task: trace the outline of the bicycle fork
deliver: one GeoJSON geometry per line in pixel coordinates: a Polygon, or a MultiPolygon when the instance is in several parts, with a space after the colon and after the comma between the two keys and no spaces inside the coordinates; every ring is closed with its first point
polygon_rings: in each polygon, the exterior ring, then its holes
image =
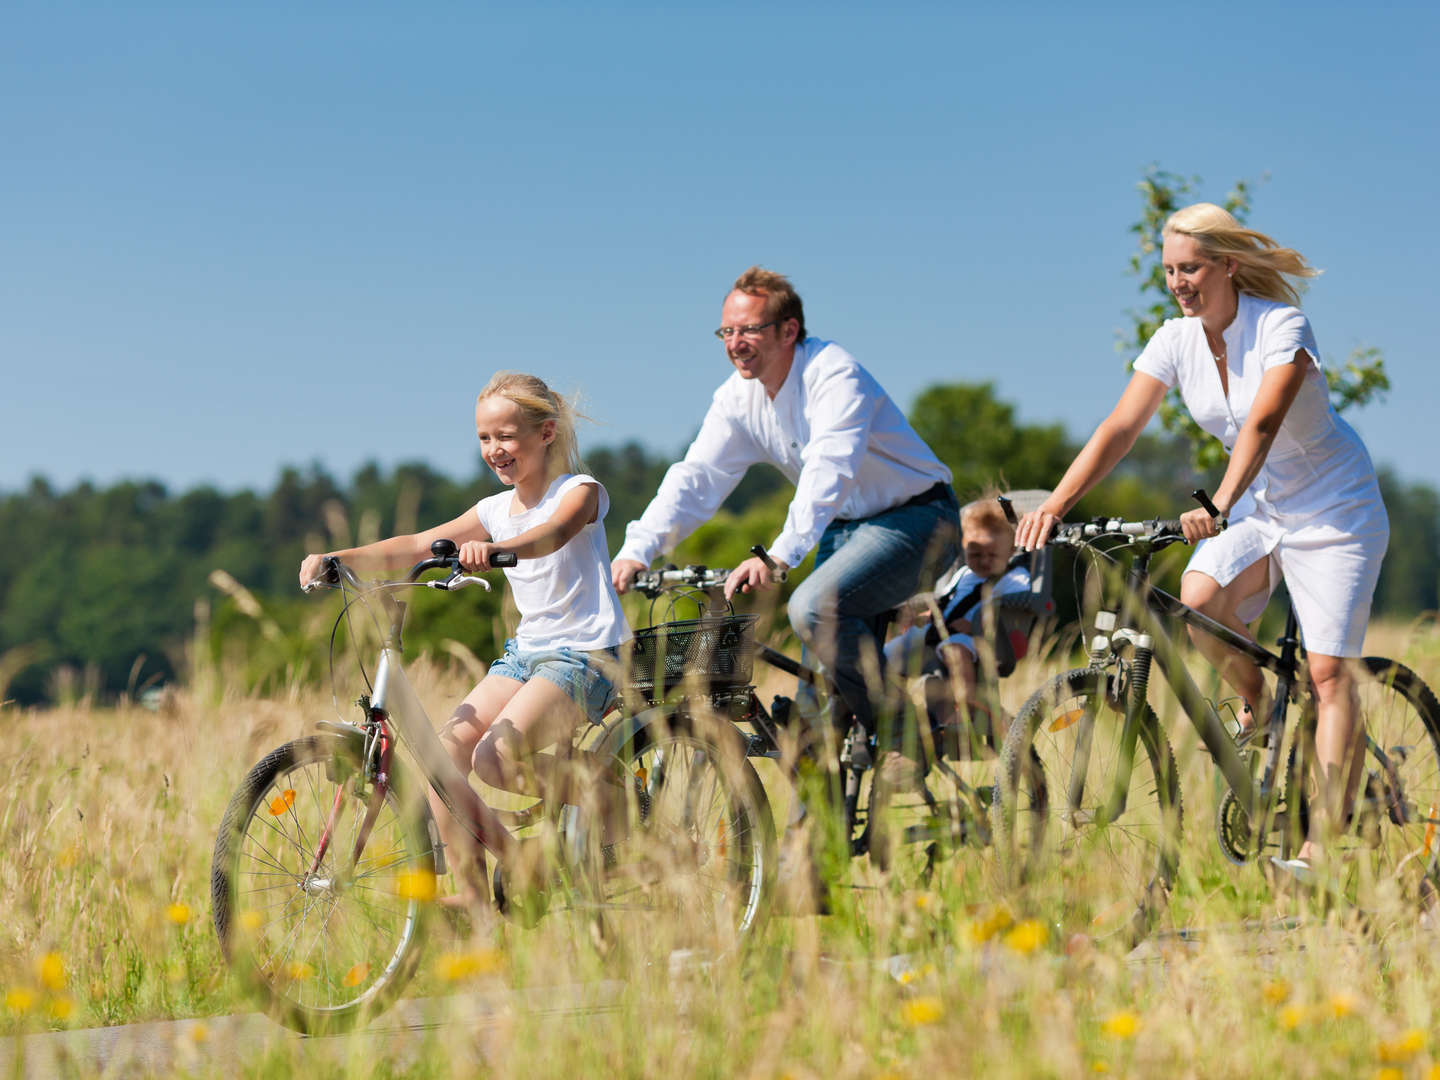
{"type": "Polygon", "coordinates": [[[323,877],[320,871],[334,839],[343,814],[346,801],[346,783],[339,784],[309,868],[300,887],[312,894],[332,890],[352,877],[387,797],[389,786],[393,741],[384,711],[375,707],[369,707],[371,726],[362,758],[361,772],[351,779],[357,784],[357,796],[363,789],[362,785],[369,779],[370,789],[363,818],[358,828],[347,865],[329,878],[323,877]]]}

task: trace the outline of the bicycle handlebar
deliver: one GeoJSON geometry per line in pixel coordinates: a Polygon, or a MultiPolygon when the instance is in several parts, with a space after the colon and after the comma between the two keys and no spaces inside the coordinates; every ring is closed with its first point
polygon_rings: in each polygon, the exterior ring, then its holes
{"type": "MultiPolygon", "coordinates": [[[[423,574],[436,569],[447,569],[451,572],[449,578],[425,583],[426,587],[448,592],[477,583],[490,590],[490,583],[482,578],[466,574],[458,559],[458,548],[451,540],[438,540],[431,546],[432,556],[416,563],[408,572],[402,582],[415,585],[423,574]]],[[[363,588],[364,584],[338,557],[328,556],[324,559],[322,574],[303,586],[301,591],[308,593],[320,587],[337,587],[342,581],[357,588],[363,588]]],[[[497,551],[490,554],[489,569],[514,567],[519,559],[513,552],[497,551]]]]}
{"type": "Polygon", "coordinates": [[[723,568],[711,568],[701,565],[692,565],[682,569],[674,568],[640,571],[634,576],[631,588],[653,599],[667,587],[684,586],[706,590],[722,588],[731,571],[723,568]]]}
{"type": "Polygon", "coordinates": [[[1087,522],[1057,525],[1048,543],[1062,546],[1082,546],[1089,541],[1105,537],[1118,537],[1145,540],[1164,545],[1176,542],[1186,542],[1178,519],[1154,519],[1139,521],[1127,521],[1117,518],[1102,518],[1087,522]]]}

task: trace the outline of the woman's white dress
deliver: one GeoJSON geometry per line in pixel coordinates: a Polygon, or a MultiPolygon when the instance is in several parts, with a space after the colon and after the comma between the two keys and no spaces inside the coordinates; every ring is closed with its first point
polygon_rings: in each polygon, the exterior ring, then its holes
{"type": "Polygon", "coordinates": [[[1360,656],[1374,590],[1390,530],[1373,465],[1361,439],[1331,405],[1312,329],[1300,309],[1241,293],[1236,317],[1224,333],[1228,371],[1228,396],[1224,390],[1199,317],[1169,319],[1152,337],[1133,368],[1179,390],[1193,419],[1231,451],[1247,418],[1265,373],[1277,365],[1293,362],[1302,349],[1313,362],[1255,481],[1231,509],[1228,530],[1198,545],[1186,572],[1202,572],[1225,586],[1254,562],[1271,555],[1267,587],[1243,602],[1237,613],[1247,622],[1257,618],[1283,575],[1308,649],[1328,656],[1360,656]]]}

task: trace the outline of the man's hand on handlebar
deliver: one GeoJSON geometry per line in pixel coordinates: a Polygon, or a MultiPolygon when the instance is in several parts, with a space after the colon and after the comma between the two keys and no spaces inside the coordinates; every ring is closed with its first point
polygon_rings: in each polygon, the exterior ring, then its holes
{"type": "Polygon", "coordinates": [[[612,575],[612,582],[617,592],[623,594],[629,590],[637,574],[647,569],[646,565],[636,560],[621,558],[616,558],[612,563],[611,569],[612,575]]]}
{"type": "Polygon", "coordinates": [[[759,589],[772,587],[782,580],[788,566],[772,558],[768,560],[759,556],[751,556],[732,570],[725,584],[724,594],[727,601],[731,600],[737,591],[746,593],[759,589]]]}

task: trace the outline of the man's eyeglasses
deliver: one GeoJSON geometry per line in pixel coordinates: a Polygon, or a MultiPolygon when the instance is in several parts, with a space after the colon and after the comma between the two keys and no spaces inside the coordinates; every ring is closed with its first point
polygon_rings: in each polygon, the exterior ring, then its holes
{"type": "Polygon", "coordinates": [[[715,330],[714,335],[722,341],[728,341],[733,337],[738,336],[752,339],[759,336],[764,329],[778,325],[780,320],[775,320],[761,324],[753,324],[736,327],[722,327],[715,330]]]}

